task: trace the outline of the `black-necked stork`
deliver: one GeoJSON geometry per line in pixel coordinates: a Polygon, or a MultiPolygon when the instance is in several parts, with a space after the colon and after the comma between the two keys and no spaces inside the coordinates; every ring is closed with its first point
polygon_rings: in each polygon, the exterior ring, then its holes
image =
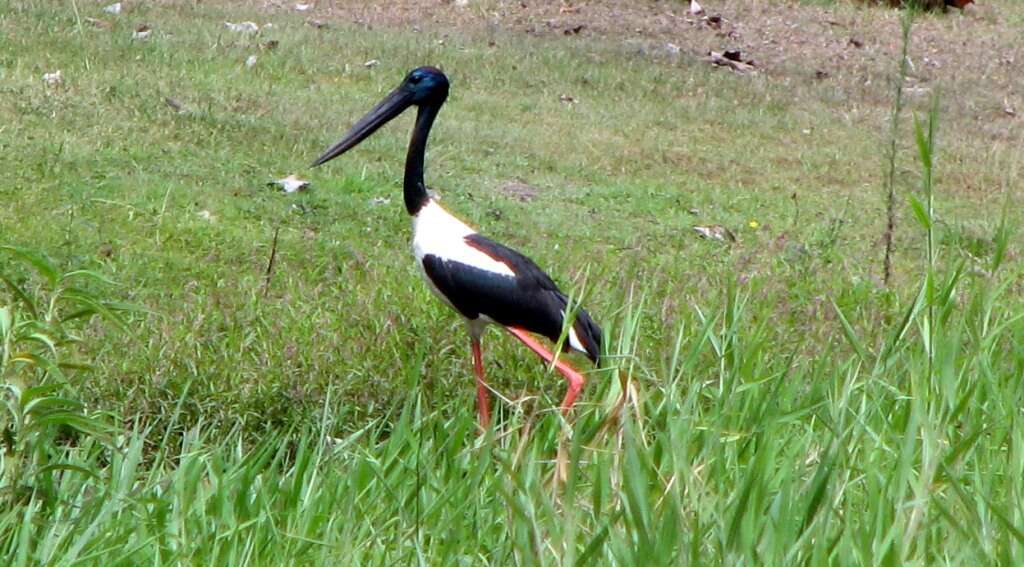
{"type": "MultiPolygon", "coordinates": [[[[486,429],[490,420],[489,396],[482,363],[481,335],[488,324],[499,324],[548,363],[554,361],[554,355],[533,337],[532,332],[556,342],[561,335],[569,307],[567,297],[544,271],[523,254],[483,236],[447,211],[429,196],[423,179],[425,151],[430,129],[449,93],[449,82],[444,73],[434,67],[420,67],[410,72],[399,86],[350,129],[341,141],[327,149],[312,165],[318,166],[348,151],[412,105],[417,107],[417,115],[408,150],[404,176],[404,200],[407,211],[413,218],[413,248],[417,262],[430,290],[465,319],[471,340],[480,424],[486,429]]],[[[601,330],[585,310],[578,309],[567,335],[565,350],[573,349],[583,353],[596,364],[600,354],[601,330]]],[[[563,413],[568,413],[585,382],[584,376],[561,359],[554,366],[569,382],[562,406],[563,413]]]]}

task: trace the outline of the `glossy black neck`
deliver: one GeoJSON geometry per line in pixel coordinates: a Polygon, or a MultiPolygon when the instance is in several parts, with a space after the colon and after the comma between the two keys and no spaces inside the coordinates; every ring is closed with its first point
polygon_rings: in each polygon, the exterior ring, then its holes
{"type": "Polygon", "coordinates": [[[426,146],[431,127],[443,103],[443,101],[433,104],[426,104],[419,106],[416,120],[408,150],[405,167],[404,184],[404,197],[406,208],[409,214],[415,216],[429,200],[423,176],[426,146]]]}

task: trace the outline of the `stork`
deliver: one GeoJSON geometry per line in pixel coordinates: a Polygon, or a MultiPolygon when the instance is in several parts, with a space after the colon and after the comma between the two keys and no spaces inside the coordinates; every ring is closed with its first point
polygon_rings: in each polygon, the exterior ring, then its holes
{"type": "MultiPolygon", "coordinates": [[[[318,166],[347,152],[411,106],[417,107],[417,114],[408,149],[404,175],[404,203],[413,223],[413,249],[417,264],[431,292],[460,314],[465,321],[470,339],[476,383],[479,422],[485,430],[490,422],[490,406],[482,359],[481,336],[489,323],[501,326],[559,372],[569,384],[561,407],[564,414],[568,414],[585,383],[585,377],[565,361],[559,360],[532,335],[537,334],[557,343],[572,311],[567,297],[547,274],[526,256],[482,235],[447,211],[429,195],[423,179],[426,146],[430,130],[449,92],[449,81],[443,72],[433,67],[421,67],[411,71],[398,86],[352,127],[339,142],[328,148],[312,165],[318,166]]],[[[575,350],[586,355],[595,365],[599,361],[602,330],[581,307],[569,324],[564,351],[575,350]]]]}

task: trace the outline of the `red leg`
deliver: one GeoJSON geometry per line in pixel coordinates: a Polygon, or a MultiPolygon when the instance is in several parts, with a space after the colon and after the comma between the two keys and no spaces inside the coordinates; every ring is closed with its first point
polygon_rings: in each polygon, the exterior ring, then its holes
{"type": "Polygon", "coordinates": [[[481,345],[479,339],[471,338],[472,346],[474,370],[476,380],[478,413],[481,427],[485,430],[489,427],[490,419],[489,394],[484,378],[481,345]]]}
{"type": "MultiPolygon", "coordinates": [[[[560,360],[555,363],[555,367],[568,383],[567,393],[562,403],[562,410],[564,415],[568,414],[585,383],[585,377],[565,362],[560,360]]],[[[521,329],[510,327],[506,327],[509,332],[549,364],[554,360],[554,355],[548,350],[529,333],[521,329]]]]}

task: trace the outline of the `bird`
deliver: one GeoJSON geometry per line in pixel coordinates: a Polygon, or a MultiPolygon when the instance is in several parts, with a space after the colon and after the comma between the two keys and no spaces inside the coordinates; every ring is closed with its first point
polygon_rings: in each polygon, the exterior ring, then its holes
{"type": "Polygon", "coordinates": [[[423,66],[410,71],[399,85],[348,130],[341,140],[326,149],[311,165],[317,167],[349,151],[410,107],[416,107],[417,111],[405,162],[403,185],[404,205],[412,219],[413,231],[412,247],[419,271],[431,292],[460,315],[465,322],[470,339],[477,395],[477,412],[480,426],[486,431],[491,421],[489,389],[485,379],[481,341],[484,330],[491,324],[503,328],[561,374],[569,384],[560,408],[567,417],[586,381],[583,375],[566,361],[555,357],[534,335],[539,335],[557,343],[567,324],[568,328],[562,351],[577,350],[598,366],[601,353],[602,331],[587,311],[578,305],[573,309],[567,296],[537,264],[525,255],[481,234],[441,206],[424,184],[424,166],[427,142],[433,124],[448,96],[450,84],[447,76],[437,67],[423,66]]]}

